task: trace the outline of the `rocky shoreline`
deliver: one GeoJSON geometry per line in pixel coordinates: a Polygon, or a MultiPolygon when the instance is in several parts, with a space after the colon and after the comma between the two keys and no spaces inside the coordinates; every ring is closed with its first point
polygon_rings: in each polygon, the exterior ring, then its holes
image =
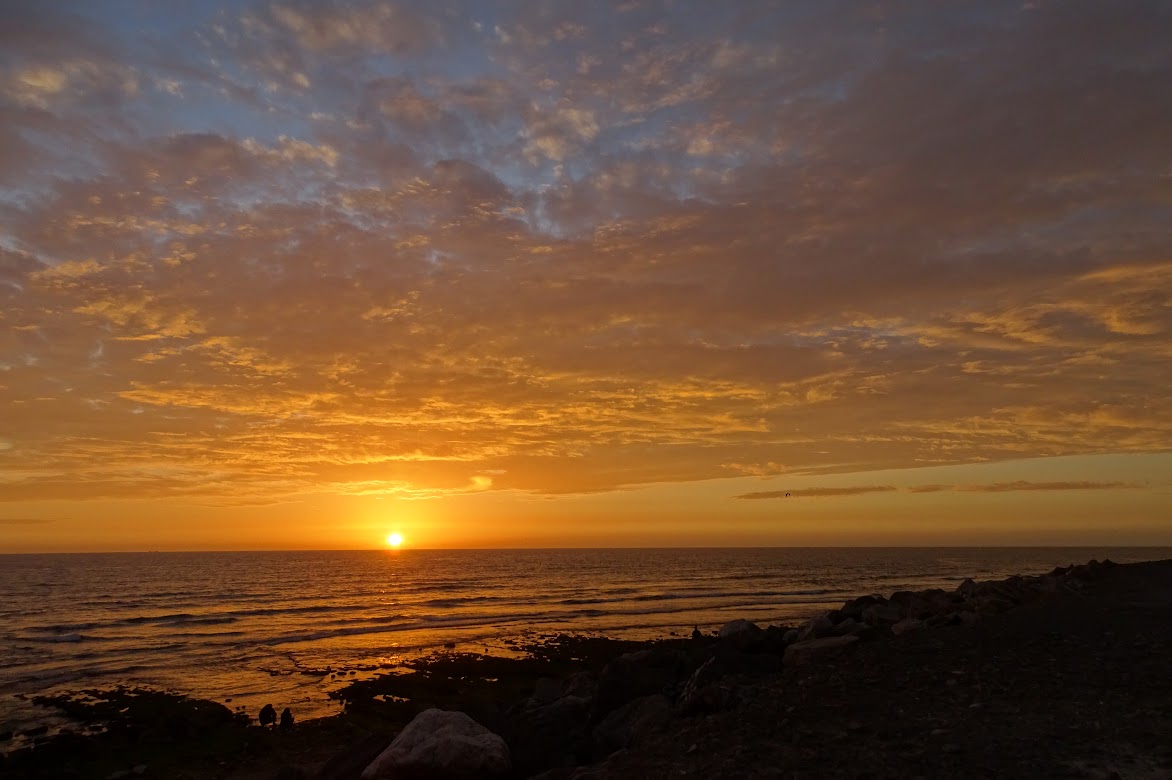
{"type": "Polygon", "coordinates": [[[92,691],[41,699],[38,703],[59,708],[83,727],[55,735],[28,735],[35,744],[9,753],[0,765],[4,778],[238,778],[245,780],[453,777],[568,779],[615,777],[836,777],[981,776],[1143,778],[1172,776],[1172,694],[1165,667],[1172,656],[1172,561],[1122,565],[1094,561],[1041,575],[978,583],[968,579],[952,592],[937,589],[862,596],[795,626],[760,626],[738,619],[711,635],[640,642],[574,635],[551,637],[529,646],[519,659],[450,652],[414,661],[407,672],[353,682],[337,693],[346,711],[333,718],[265,727],[216,703],[142,690],[92,691]]]}

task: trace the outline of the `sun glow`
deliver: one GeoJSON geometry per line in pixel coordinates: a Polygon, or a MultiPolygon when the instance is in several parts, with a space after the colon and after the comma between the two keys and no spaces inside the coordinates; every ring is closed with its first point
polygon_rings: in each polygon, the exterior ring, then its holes
{"type": "Polygon", "coordinates": [[[386,538],[386,542],[389,547],[393,548],[397,548],[401,546],[404,540],[402,535],[397,532],[392,532],[386,538]]]}

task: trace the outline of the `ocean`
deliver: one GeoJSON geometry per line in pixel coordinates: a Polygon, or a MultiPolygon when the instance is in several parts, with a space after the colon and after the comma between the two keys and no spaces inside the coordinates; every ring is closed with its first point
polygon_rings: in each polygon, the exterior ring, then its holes
{"type": "Polygon", "coordinates": [[[291,708],[300,720],[338,712],[328,694],[353,680],[387,672],[420,654],[447,650],[512,654],[516,640],[561,632],[591,632],[638,639],[715,629],[734,617],[787,625],[857,595],[934,587],[954,588],[962,578],[996,579],[1015,574],[1045,573],[1055,566],[1108,557],[1118,562],[1172,558],[1172,548],[775,548],[767,549],[427,550],[375,551],[0,555],[0,733],[52,720],[51,714],[31,703],[32,694],[130,685],[147,686],[212,699],[253,714],[265,703],[291,708]]]}

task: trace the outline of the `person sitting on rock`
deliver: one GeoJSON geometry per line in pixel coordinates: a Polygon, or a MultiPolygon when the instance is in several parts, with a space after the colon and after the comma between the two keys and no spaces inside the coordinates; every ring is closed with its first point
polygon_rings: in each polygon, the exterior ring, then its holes
{"type": "Polygon", "coordinates": [[[283,730],[288,730],[294,725],[294,717],[289,707],[285,707],[281,714],[279,722],[279,728],[283,730]]]}

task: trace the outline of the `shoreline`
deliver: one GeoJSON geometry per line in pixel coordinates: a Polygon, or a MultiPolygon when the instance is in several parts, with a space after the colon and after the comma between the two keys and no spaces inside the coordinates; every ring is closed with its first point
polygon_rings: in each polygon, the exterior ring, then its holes
{"type": "MultiPolygon", "coordinates": [[[[231,704],[254,715],[266,702],[292,707],[300,718],[336,715],[327,694],[348,679],[373,676],[456,641],[458,650],[489,648],[496,656],[509,653],[502,640],[534,641],[557,632],[601,633],[620,639],[649,639],[688,634],[696,623],[706,630],[741,617],[763,623],[791,623],[861,593],[954,586],[965,576],[1000,578],[1014,573],[1047,571],[1056,564],[1106,557],[1122,562],[1172,556],[1172,548],[1027,548],[1027,553],[961,547],[919,552],[920,548],[843,548],[827,555],[779,554],[779,550],[742,550],[730,557],[717,548],[693,556],[626,551],[631,555],[582,557],[579,550],[562,550],[569,565],[558,564],[561,555],[530,557],[518,562],[507,556],[480,557],[436,551],[364,554],[363,559],[387,559],[374,567],[326,552],[274,554],[253,560],[250,552],[234,555],[229,579],[252,583],[258,574],[267,583],[234,599],[213,589],[204,594],[189,565],[173,583],[150,580],[115,603],[104,592],[65,588],[65,596],[17,615],[0,651],[5,668],[0,677],[0,731],[57,722],[13,697],[130,684],[231,704]],[[397,572],[406,595],[384,596],[379,580],[363,581],[353,599],[314,582],[323,567],[354,572],[360,578],[372,571],[397,572]],[[539,577],[552,560],[560,574],[535,591],[510,592],[500,579],[516,566],[522,578],[539,577]],[[600,579],[581,581],[563,574],[600,565],[600,579]],[[304,604],[322,608],[328,620],[302,614],[304,604]],[[445,558],[440,570],[419,568],[436,554],[445,558]],[[92,614],[78,616],[73,605],[79,599],[94,607],[92,614]],[[487,580],[493,585],[483,601],[473,583],[487,580]],[[304,675],[316,668],[343,674],[344,678],[304,675]]],[[[18,591],[40,592],[53,570],[13,570],[18,591]]],[[[82,584],[86,577],[133,576],[136,564],[95,564],[72,580],[82,584]]],[[[208,564],[195,553],[192,564],[208,564]]]]}
{"type": "MultiPolygon", "coordinates": [[[[1057,611],[1061,605],[1088,599],[1098,586],[1140,571],[1161,573],[1172,584],[1172,560],[1145,564],[1086,564],[1041,575],[981,583],[964,580],[955,592],[933,589],[854,599],[798,625],[759,628],[744,621],[730,621],[716,637],[621,640],[568,634],[518,647],[519,658],[446,651],[405,663],[408,671],[351,682],[336,695],[346,708],[342,714],[301,722],[286,730],[263,729],[220,704],[170,694],[123,691],[83,698],[58,697],[41,703],[63,708],[79,721],[108,725],[85,732],[25,735],[38,744],[9,752],[0,768],[13,777],[108,777],[140,767],[147,777],[183,777],[190,750],[217,760],[190,777],[272,778],[284,770],[286,777],[357,777],[353,769],[320,773],[346,758],[366,760],[374,742],[382,746],[423,709],[460,710],[504,738],[512,751],[512,778],[591,765],[604,776],[609,764],[623,777],[635,748],[655,739],[658,727],[671,722],[674,728],[748,706],[778,678],[857,659],[889,645],[992,631],[1008,615],[1025,610],[1057,611]],[[597,731],[622,712],[628,718],[648,707],[644,727],[619,724],[597,731]],[[72,766],[61,765],[60,755],[85,756],[72,766]],[[171,724],[170,730],[155,728],[160,720],[171,724]]],[[[892,662],[908,666],[908,656],[892,662]]]]}

